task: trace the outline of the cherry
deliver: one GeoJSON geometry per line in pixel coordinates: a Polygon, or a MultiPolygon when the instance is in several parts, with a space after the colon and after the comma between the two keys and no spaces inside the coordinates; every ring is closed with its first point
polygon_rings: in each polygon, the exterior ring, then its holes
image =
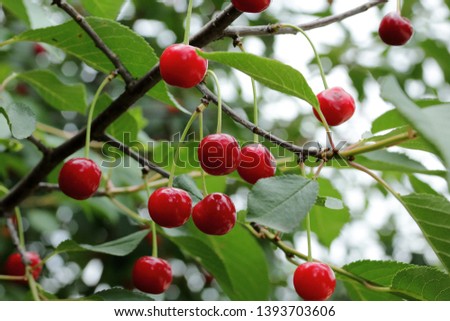
{"type": "Polygon", "coordinates": [[[172,270],[168,262],[162,259],[148,256],[145,256],[138,259],[135,263],[132,272],[132,277],[135,287],[141,291],[152,294],[160,294],[167,290],[172,281],[172,270]]]}
{"type": "Polygon", "coordinates": [[[240,148],[238,143],[233,136],[226,134],[212,134],[203,138],[199,145],[198,154],[200,164],[204,171],[211,175],[226,175],[236,170],[239,164],[240,156],[240,148]]]}
{"type": "MultiPolygon", "coordinates": [[[[22,260],[22,256],[18,253],[13,253],[7,258],[5,266],[5,271],[7,275],[14,276],[25,276],[25,266],[22,260]]],[[[27,259],[28,259],[32,268],[32,274],[34,279],[37,280],[42,270],[42,266],[39,266],[41,259],[39,255],[35,252],[26,252],[27,259]]]]}
{"type": "Polygon", "coordinates": [[[392,12],[384,16],[380,24],[378,32],[380,37],[382,41],[389,45],[396,46],[400,46],[406,44],[412,36],[413,32],[413,28],[410,21],[406,18],[401,16],[396,12],[392,12]]]}
{"type": "Polygon", "coordinates": [[[77,200],[84,200],[92,196],[97,190],[99,186],[101,178],[101,170],[95,162],[86,158],[73,158],[66,162],[63,166],[59,174],[58,181],[61,191],[68,196],[77,200]]]}
{"type": "Polygon", "coordinates": [[[323,301],[328,299],[333,293],[336,285],[336,281],[334,273],[329,266],[323,263],[311,262],[307,262],[298,266],[294,273],[293,281],[295,290],[300,297],[307,301],[323,301]]]}
{"type": "Polygon", "coordinates": [[[269,7],[271,0],[231,0],[232,4],[240,11],[248,13],[258,13],[263,11],[269,7]]]}
{"type": "Polygon", "coordinates": [[[26,84],[24,83],[18,83],[15,89],[16,93],[20,95],[21,96],[27,96],[29,94],[29,90],[26,84]]]}
{"type": "Polygon", "coordinates": [[[223,235],[229,232],[234,227],[236,220],[236,209],[231,199],[227,195],[220,193],[214,193],[209,195],[208,195],[194,206],[192,216],[194,224],[196,225],[198,229],[207,234],[214,235],[223,235]]]}
{"type": "Polygon", "coordinates": [[[185,191],[177,188],[169,187],[161,187],[152,193],[148,201],[148,210],[151,217],[154,222],[163,227],[171,228],[183,225],[190,217],[192,210],[192,201],[190,195],[185,191]]]}
{"type": "MultiPolygon", "coordinates": [[[[320,92],[317,96],[320,106],[320,108],[329,126],[336,126],[341,124],[345,122],[353,116],[355,109],[355,102],[352,96],[340,87],[333,87],[320,92]]],[[[320,118],[316,110],[313,108],[314,115],[320,122],[320,118]]]]}
{"type": "Polygon", "coordinates": [[[40,44],[39,43],[35,43],[33,46],[33,50],[35,55],[39,55],[45,53],[46,53],[46,49],[40,44]]]}
{"type": "Polygon", "coordinates": [[[195,86],[202,81],[206,73],[208,66],[208,61],[197,54],[196,49],[198,48],[185,44],[173,44],[164,50],[160,58],[160,72],[164,81],[170,85],[185,88],[190,88],[195,86]]]}
{"type": "Polygon", "coordinates": [[[237,169],[240,176],[246,181],[251,184],[254,184],[260,179],[274,176],[276,171],[276,162],[274,157],[270,151],[264,146],[260,144],[251,144],[242,148],[241,153],[240,161],[239,165],[237,169]]]}

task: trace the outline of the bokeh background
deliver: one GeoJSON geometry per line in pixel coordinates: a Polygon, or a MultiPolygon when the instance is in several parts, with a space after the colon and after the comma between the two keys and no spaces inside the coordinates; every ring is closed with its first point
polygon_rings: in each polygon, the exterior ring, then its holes
{"type": "MultiPolygon", "coordinates": [[[[354,142],[371,135],[371,122],[392,107],[379,97],[379,81],[383,76],[394,75],[413,100],[436,99],[445,102],[450,101],[450,41],[449,0],[413,0],[404,2],[402,14],[411,20],[415,30],[412,40],[404,47],[387,47],[377,36],[378,25],[383,15],[396,9],[396,0],[340,22],[307,32],[320,53],[330,86],[341,86],[357,99],[357,110],[352,119],[333,130],[336,141],[354,142]]],[[[395,199],[362,173],[346,169],[325,168],[321,174],[332,181],[336,192],[342,196],[346,207],[343,211],[348,218],[338,237],[322,243],[313,235],[313,253],[316,258],[339,265],[362,259],[396,260],[416,264],[439,265],[438,261],[413,220],[395,199]]],[[[22,208],[28,248],[45,256],[63,240],[71,238],[80,243],[99,244],[136,231],[137,227],[106,199],[96,198],[83,202],[76,202],[58,192],[37,194],[25,201],[22,208]]],[[[151,253],[150,238],[128,257],[120,258],[90,253],[74,253],[55,256],[47,263],[40,281],[45,290],[62,298],[76,298],[115,286],[131,288],[131,268],[136,258],[151,253]]],[[[185,0],[148,1],[143,0],[127,0],[117,19],[144,37],[159,55],[166,46],[182,41],[184,16],[188,4],[185,0]]],[[[298,99],[258,86],[260,125],[280,137],[301,145],[310,141],[325,142],[324,131],[312,114],[311,107],[298,99]]],[[[44,45],[45,52],[36,54],[36,44],[20,43],[0,49],[0,81],[12,72],[34,69],[50,69],[67,83],[85,82],[91,98],[104,76],[77,60],[52,47],[44,45]]],[[[164,142],[183,130],[189,116],[174,108],[144,97],[132,109],[141,131],[129,143],[140,141],[141,151],[149,154],[151,158],[167,167],[170,157],[164,142]]],[[[169,260],[173,268],[174,282],[166,293],[154,298],[169,300],[218,300],[227,299],[212,276],[166,239],[159,237],[160,255],[169,260]]],[[[308,42],[300,35],[243,37],[243,44],[248,52],[277,59],[301,71],[315,92],[323,90],[318,67],[308,42]]],[[[243,14],[233,25],[265,25],[278,22],[297,24],[344,12],[364,3],[356,0],[312,1],[273,0],[269,9],[261,14],[243,14]]],[[[0,96],[31,107],[37,114],[38,121],[58,129],[51,134],[42,132],[42,138],[47,144],[56,146],[85,125],[85,116],[71,112],[58,112],[51,108],[26,84],[14,81],[0,96]]],[[[7,124],[0,115],[0,183],[10,188],[37,163],[40,154],[26,141],[11,143],[7,124]]],[[[215,64],[209,64],[219,77],[223,99],[242,116],[251,120],[253,99],[250,80],[247,76],[215,64]]],[[[271,297],[275,300],[298,300],[290,279],[295,267],[287,262],[283,255],[266,243],[262,243],[267,253],[273,287],[271,297]]],[[[410,193],[419,187],[431,189],[448,196],[445,180],[436,176],[395,173],[385,170],[380,174],[401,193],[410,193]]],[[[241,182],[235,174],[229,177],[208,178],[209,191],[223,191],[230,195],[239,210],[245,209],[249,186],[241,182]]],[[[141,170],[134,161],[128,159],[111,166],[104,163],[103,173],[108,173],[116,186],[133,186],[141,183],[141,170]]],[[[193,33],[206,23],[216,11],[228,5],[230,1],[210,0],[196,0],[191,24],[193,33]]],[[[35,27],[62,23],[68,19],[64,13],[48,5],[50,1],[31,1],[41,17],[33,22],[35,27]]],[[[25,24],[0,6],[0,41],[26,30],[25,24]]],[[[0,300],[21,300],[29,298],[27,288],[0,281],[0,300]]],[[[427,169],[445,169],[431,153],[392,148],[423,164],[427,169]]],[[[171,91],[185,109],[194,110],[202,96],[195,90],[181,90],[172,87],[171,91]]],[[[251,141],[252,133],[224,116],[224,130],[238,138],[242,143],[251,141]]],[[[0,266],[14,249],[3,220],[0,220],[0,266]]],[[[146,217],[146,192],[139,192],[119,199],[146,217]]],[[[297,233],[282,236],[301,251],[306,252],[306,232],[300,226],[297,233]]],[[[217,109],[212,104],[205,113],[205,133],[213,133],[216,125],[217,109]]],[[[230,39],[224,39],[206,47],[207,51],[237,51],[230,39]]],[[[192,147],[184,151],[191,162],[177,171],[183,173],[198,169],[192,147]]],[[[291,154],[266,143],[278,159],[293,159],[291,154]]],[[[114,98],[123,91],[120,81],[115,81],[106,90],[114,98]]],[[[340,283],[333,298],[343,300],[348,298],[340,283]]],[[[56,182],[59,166],[48,178],[48,182],[56,182]]],[[[278,170],[297,173],[298,169],[280,166],[278,170]]],[[[103,151],[98,148],[94,157],[100,164],[103,151]]]]}

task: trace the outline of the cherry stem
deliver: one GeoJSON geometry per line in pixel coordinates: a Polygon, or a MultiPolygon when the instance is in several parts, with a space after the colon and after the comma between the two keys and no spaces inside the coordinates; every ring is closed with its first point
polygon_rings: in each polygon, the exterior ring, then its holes
{"type": "Polygon", "coordinates": [[[176,161],[178,157],[179,153],[179,150],[187,135],[193,123],[200,113],[208,106],[204,105],[203,103],[199,105],[191,116],[180,138],[179,144],[174,154],[173,160],[172,164],[168,183],[168,187],[172,187],[175,174],[176,165],[176,161]]]}
{"type": "MultiPolygon", "coordinates": [[[[199,135],[200,141],[202,141],[204,136],[203,125],[203,113],[202,111],[199,115],[199,135]]],[[[206,175],[205,171],[201,168],[203,193],[204,197],[208,195],[207,188],[206,179],[206,175]]]]}
{"type": "Polygon", "coordinates": [[[323,84],[325,89],[328,89],[328,86],[325,74],[321,60],[319,55],[315,47],[315,46],[308,35],[307,35],[305,31],[297,26],[290,24],[282,24],[281,27],[289,27],[301,33],[308,41],[311,46],[315,56],[319,69],[323,84]]]}
{"type": "Polygon", "coordinates": [[[222,129],[222,104],[221,93],[220,88],[219,81],[216,75],[212,70],[208,70],[207,72],[212,78],[215,84],[217,92],[217,98],[218,102],[217,105],[218,109],[217,124],[217,128],[216,132],[219,134],[221,133],[222,129]]]}
{"type": "Polygon", "coordinates": [[[384,180],[369,169],[365,167],[364,166],[352,161],[348,161],[348,164],[354,168],[359,170],[367,174],[373,178],[396,198],[409,213],[409,210],[404,201],[401,197],[399,193],[398,193],[384,180]]]}
{"type": "MultiPolygon", "coordinates": [[[[307,239],[308,254],[307,258],[308,262],[312,262],[312,254],[311,235],[311,230],[310,213],[308,212],[306,216],[305,223],[306,223],[307,239]]],[[[301,162],[300,165],[301,172],[302,176],[306,178],[305,166],[304,162],[301,162]]]]}
{"type": "MultiPolygon", "coordinates": [[[[158,250],[157,237],[156,224],[153,220],[151,223],[152,243],[152,256],[156,258],[158,257],[158,250]]],[[[143,177],[145,188],[147,193],[147,197],[149,198],[151,194],[150,189],[147,182],[147,175],[146,173],[143,177]]]]}
{"type": "Polygon", "coordinates": [[[116,199],[117,198],[110,197],[110,201],[125,214],[132,219],[137,222],[144,225],[150,225],[150,221],[142,217],[137,213],[128,208],[128,207],[116,199]]]}
{"type": "Polygon", "coordinates": [[[397,11],[400,16],[401,14],[401,9],[402,5],[401,4],[401,0],[397,0],[397,11]]]}
{"type": "Polygon", "coordinates": [[[110,82],[117,76],[118,72],[119,71],[115,70],[106,77],[100,85],[96,92],[91,104],[89,108],[88,120],[87,121],[86,134],[85,147],[84,154],[85,158],[89,159],[89,154],[91,135],[91,126],[93,118],[95,106],[100,95],[100,94],[106,85],[110,82]]]}
{"type": "MultiPolygon", "coordinates": [[[[315,56],[319,69],[322,80],[325,90],[329,88],[328,85],[323,67],[320,57],[313,43],[310,38],[306,33],[306,32],[297,26],[290,24],[282,24],[281,27],[289,27],[301,33],[307,40],[311,46],[315,56]]],[[[320,108],[319,104],[313,106],[318,114],[321,121],[326,130],[329,141],[332,149],[334,150],[335,149],[334,144],[332,139],[331,130],[320,108]]]]}
{"type": "MultiPolygon", "coordinates": [[[[258,100],[257,96],[256,83],[253,77],[250,77],[252,86],[253,102],[253,121],[256,127],[258,127],[259,122],[258,107],[258,100]]],[[[242,52],[246,52],[244,47],[241,41],[238,41],[238,46],[242,52]]],[[[259,135],[255,133],[254,132],[254,137],[253,139],[255,143],[259,143],[259,135]]]]}
{"type": "Polygon", "coordinates": [[[0,275],[0,280],[9,281],[26,281],[26,276],[16,276],[4,275],[0,275]]]}
{"type": "Polygon", "coordinates": [[[189,0],[188,4],[188,8],[186,16],[186,21],[184,37],[183,43],[187,45],[189,44],[189,40],[190,30],[191,20],[193,5],[193,0],[189,0]]]}

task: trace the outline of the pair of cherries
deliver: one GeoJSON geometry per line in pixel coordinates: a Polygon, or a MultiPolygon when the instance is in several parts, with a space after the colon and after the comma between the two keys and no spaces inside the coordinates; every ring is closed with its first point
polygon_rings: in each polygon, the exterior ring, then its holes
{"type": "MultiPolygon", "coordinates": [[[[9,255],[6,261],[4,268],[7,275],[12,276],[23,276],[24,280],[18,282],[26,284],[25,278],[26,272],[26,268],[23,262],[22,257],[20,253],[14,253],[9,255]]],[[[42,270],[42,266],[40,265],[41,259],[38,253],[34,252],[26,252],[26,256],[29,262],[31,269],[31,274],[36,281],[39,277],[42,270]]]]}
{"type": "Polygon", "coordinates": [[[198,152],[198,156],[201,166],[206,173],[216,176],[225,175],[229,174],[236,170],[243,179],[251,184],[255,184],[259,179],[271,177],[275,175],[276,167],[276,160],[270,151],[264,146],[260,144],[254,144],[246,145],[241,149],[236,139],[228,134],[218,133],[209,135],[202,139],[199,145],[198,152]]]}
{"type": "Polygon", "coordinates": [[[161,187],[152,193],[148,201],[148,207],[149,213],[153,221],[162,227],[171,228],[182,226],[188,220],[191,215],[194,223],[198,229],[207,234],[212,235],[223,235],[227,233],[234,227],[236,220],[236,209],[231,199],[226,195],[222,193],[213,193],[208,195],[192,208],[192,200],[189,194],[185,191],[181,189],[172,187],[161,187]]]}

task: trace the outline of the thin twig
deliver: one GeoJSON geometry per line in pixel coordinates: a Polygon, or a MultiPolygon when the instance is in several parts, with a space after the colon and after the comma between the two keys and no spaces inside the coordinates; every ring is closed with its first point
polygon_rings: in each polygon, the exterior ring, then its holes
{"type": "MultiPolygon", "coordinates": [[[[303,157],[307,155],[315,157],[320,157],[323,153],[315,148],[310,150],[296,145],[282,139],[276,136],[257,126],[251,122],[242,118],[229,106],[223,102],[222,103],[223,112],[230,116],[234,120],[238,123],[242,125],[256,134],[262,137],[267,139],[275,144],[280,146],[294,153],[303,157]]],[[[211,101],[215,104],[218,104],[218,99],[216,95],[208,89],[204,83],[200,83],[197,87],[205,97],[207,99],[211,101]]],[[[328,159],[332,159],[332,155],[330,154],[328,159]]]]}
{"type": "Polygon", "coordinates": [[[48,154],[51,153],[51,148],[49,148],[45,145],[43,144],[41,140],[38,139],[34,136],[32,135],[28,137],[27,140],[34,144],[38,149],[40,151],[44,154],[48,154]]]}
{"type": "MultiPolygon", "coordinates": [[[[282,23],[260,26],[232,26],[227,28],[223,33],[223,37],[232,37],[230,38],[249,36],[269,36],[287,34],[295,34],[299,31],[289,27],[281,27],[282,23]]],[[[303,30],[310,30],[326,26],[338,22],[366,11],[375,6],[388,2],[388,0],[379,0],[375,1],[372,1],[340,14],[330,16],[312,21],[307,23],[300,24],[297,26],[303,30]]]]}
{"type": "Polygon", "coordinates": [[[53,0],[52,5],[56,5],[67,13],[88,35],[92,39],[96,46],[98,48],[102,51],[118,70],[118,73],[121,75],[128,87],[132,86],[135,80],[131,74],[123,64],[120,59],[105,43],[95,31],[81,14],[72,6],[63,0],[53,0]]]}
{"type": "Polygon", "coordinates": [[[163,176],[163,177],[168,178],[170,174],[157,165],[149,161],[146,157],[141,155],[133,150],[129,147],[113,137],[106,134],[100,137],[97,137],[97,139],[101,138],[101,140],[109,145],[114,147],[120,150],[129,156],[137,161],[142,167],[147,168],[156,172],[163,176]]]}

